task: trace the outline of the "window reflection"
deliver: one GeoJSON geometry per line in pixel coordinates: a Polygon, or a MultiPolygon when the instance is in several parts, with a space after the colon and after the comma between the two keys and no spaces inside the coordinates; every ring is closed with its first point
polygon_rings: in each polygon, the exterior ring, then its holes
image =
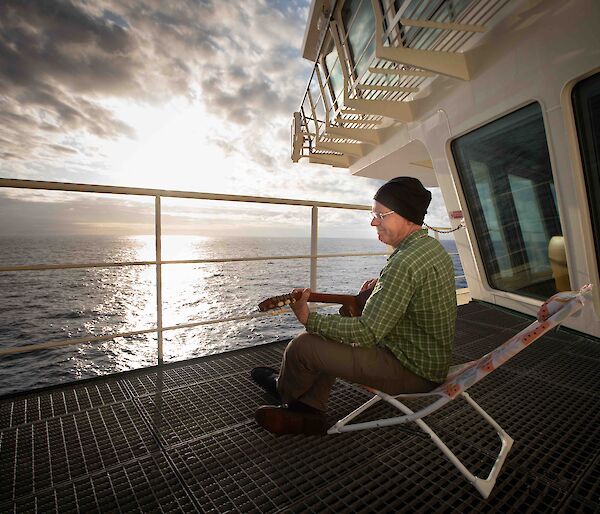
{"type": "Polygon", "coordinates": [[[551,240],[554,253],[560,244],[564,248],[541,109],[538,104],[534,103],[455,140],[451,145],[488,281],[493,288],[541,299],[546,298],[564,286],[564,273],[558,286],[549,255],[551,240]]]}
{"type": "Polygon", "coordinates": [[[375,42],[374,38],[375,24],[375,20],[371,0],[348,0],[344,3],[341,14],[343,26],[347,35],[347,40],[354,66],[354,75],[359,81],[366,70],[375,52],[375,42]]]}
{"type": "Polygon", "coordinates": [[[326,74],[326,78],[324,82],[329,85],[329,93],[332,98],[332,104],[336,110],[341,99],[343,84],[343,75],[337,50],[331,37],[329,43],[326,47],[324,61],[324,66],[326,74]]]}
{"type": "Polygon", "coordinates": [[[577,132],[585,181],[595,246],[597,267],[600,268],[600,72],[578,83],[574,88],[572,94],[577,132]]]}

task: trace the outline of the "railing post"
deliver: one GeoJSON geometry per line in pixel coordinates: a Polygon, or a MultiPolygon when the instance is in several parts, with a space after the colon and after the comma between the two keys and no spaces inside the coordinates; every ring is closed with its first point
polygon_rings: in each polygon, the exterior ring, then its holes
{"type": "Polygon", "coordinates": [[[163,331],[162,308],[162,263],[161,234],[161,198],[158,194],[155,198],[155,238],[156,260],[156,290],[157,312],[157,336],[158,346],[157,350],[158,356],[158,364],[163,365],[163,331]]]}
{"type": "Polygon", "coordinates": [[[311,256],[310,279],[310,287],[312,291],[316,290],[317,286],[317,265],[318,243],[318,207],[313,205],[312,209],[311,230],[311,256]]]}

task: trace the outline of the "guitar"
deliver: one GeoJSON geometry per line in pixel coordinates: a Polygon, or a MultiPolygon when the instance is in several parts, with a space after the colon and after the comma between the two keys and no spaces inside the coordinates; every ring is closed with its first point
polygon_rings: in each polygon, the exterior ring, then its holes
{"type": "MultiPolygon", "coordinates": [[[[341,304],[339,312],[342,316],[353,317],[360,316],[367,300],[373,291],[373,286],[360,292],[356,295],[335,294],[311,292],[307,301],[314,302],[341,304]]],[[[258,304],[259,311],[263,312],[284,307],[294,303],[302,296],[301,292],[296,293],[292,293],[268,298],[258,304]]]]}

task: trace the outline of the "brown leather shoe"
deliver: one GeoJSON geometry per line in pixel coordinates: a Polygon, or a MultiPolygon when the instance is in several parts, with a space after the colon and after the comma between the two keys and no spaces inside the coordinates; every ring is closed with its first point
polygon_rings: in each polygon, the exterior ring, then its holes
{"type": "Polygon", "coordinates": [[[278,435],[289,434],[322,435],[326,434],[328,426],[326,418],[324,413],[316,410],[299,410],[286,405],[279,406],[260,406],[255,413],[255,418],[258,424],[270,432],[278,435]]]}

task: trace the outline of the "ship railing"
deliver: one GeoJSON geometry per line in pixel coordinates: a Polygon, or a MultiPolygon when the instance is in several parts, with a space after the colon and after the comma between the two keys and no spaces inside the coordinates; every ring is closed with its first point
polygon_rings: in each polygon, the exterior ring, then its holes
{"type": "MultiPolygon", "coordinates": [[[[163,332],[192,328],[212,324],[247,320],[273,314],[261,312],[185,323],[168,326],[163,324],[162,278],[162,265],[195,264],[305,259],[310,260],[310,289],[317,290],[317,269],[318,259],[346,257],[381,256],[390,254],[385,252],[368,252],[318,253],[318,230],[319,208],[327,208],[366,211],[370,211],[372,207],[364,205],[278,198],[153,189],[113,186],[10,179],[0,178],[0,188],[6,188],[51,191],[128,195],[154,198],[154,240],[155,258],[151,260],[112,262],[62,263],[4,266],[0,265],[0,272],[4,273],[120,267],[154,265],[156,269],[156,326],[141,330],[116,332],[99,336],[90,336],[49,341],[42,343],[0,348],[0,357],[15,354],[87,343],[98,343],[110,340],[155,333],[157,337],[157,359],[159,364],[163,364],[163,332]],[[311,207],[311,223],[310,254],[302,255],[278,255],[200,259],[188,259],[166,260],[162,258],[162,219],[161,206],[163,198],[173,198],[251,203],[311,207]]],[[[434,231],[435,237],[439,239],[439,233],[434,231]]],[[[446,227],[430,227],[442,230],[446,227]]],[[[455,278],[465,278],[463,274],[455,278]]]]}

